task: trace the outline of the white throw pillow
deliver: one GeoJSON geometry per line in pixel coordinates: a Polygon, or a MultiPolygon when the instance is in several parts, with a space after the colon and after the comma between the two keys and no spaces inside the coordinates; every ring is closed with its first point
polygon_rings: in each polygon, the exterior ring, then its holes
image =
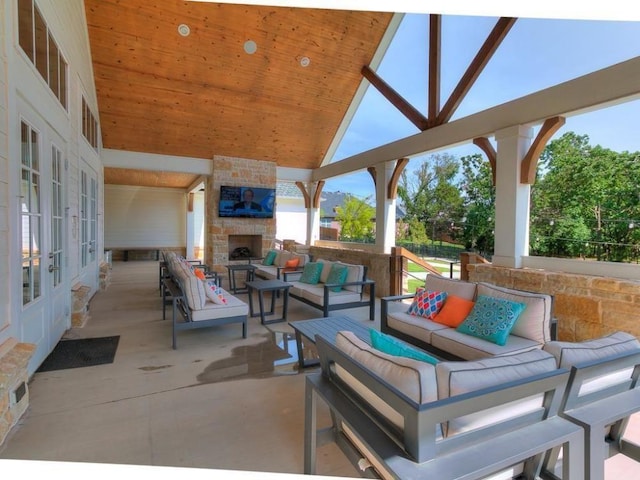
{"type": "Polygon", "coordinates": [[[209,280],[203,281],[204,285],[205,292],[208,299],[217,304],[226,304],[227,300],[224,295],[226,292],[213,281],[209,280]]]}

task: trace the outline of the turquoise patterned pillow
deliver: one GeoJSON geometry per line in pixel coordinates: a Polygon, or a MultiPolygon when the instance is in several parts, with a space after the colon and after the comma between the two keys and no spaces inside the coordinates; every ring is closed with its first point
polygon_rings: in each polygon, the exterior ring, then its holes
{"type": "Polygon", "coordinates": [[[422,351],[415,348],[391,336],[370,328],[370,336],[372,347],[390,355],[399,356],[426,362],[434,365],[438,363],[438,359],[435,358],[422,351]]]}
{"type": "Polygon", "coordinates": [[[302,274],[299,280],[299,282],[310,284],[317,284],[320,279],[320,275],[322,271],[323,264],[319,262],[309,262],[304,265],[302,274]]]}
{"type": "Polygon", "coordinates": [[[526,304],[484,295],[479,295],[473,308],[463,323],[458,326],[456,331],[490,341],[500,346],[504,346],[511,331],[519,316],[526,309],[526,304]]]}
{"type": "Polygon", "coordinates": [[[277,252],[273,250],[270,250],[267,254],[263,260],[263,265],[268,266],[272,266],[277,255],[277,252]]]}
{"type": "Polygon", "coordinates": [[[443,291],[435,291],[427,290],[423,287],[418,287],[412,303],[407,311],[408,314],[416,316],[421,316],[429,319],[433,319],[443,306],[447,297],[447,293],[443,291]]]}
{"type": "Polygon", "coordinates": [[[344,265],[334,263],[331,267],[330,272],[325,283],[328,284],[338,284],[338,286],[330,289],[335,292],[342,290],[342,286],[346,281],[348,273],[348,268],[344,265]]]}

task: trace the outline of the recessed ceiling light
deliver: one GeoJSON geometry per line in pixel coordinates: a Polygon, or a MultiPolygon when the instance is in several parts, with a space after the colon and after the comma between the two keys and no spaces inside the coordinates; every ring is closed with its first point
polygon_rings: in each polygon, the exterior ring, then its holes
{"type": "Polygon", "coordinates": [[[190,28],[188,25],[184,24],[180,24],[178,27],[178,31],[181,36],[185,37],[189,35],[190,33],[190,28]]]}
{"type": "Polygon", "coordinates": [[[302,57],[301,57],[299,62],[302,67],[306,67],[310,65],[310,61],[311,62],[309,57],[304,56],[302,57]]]}
{"type": "Polygon", "coordinates": [[[257,45],[255,41],[251,40],[247,40],[244,44],[243,49],[244,47],[244,51],[248,54],[254,54],[257,50],[257,45]]]}

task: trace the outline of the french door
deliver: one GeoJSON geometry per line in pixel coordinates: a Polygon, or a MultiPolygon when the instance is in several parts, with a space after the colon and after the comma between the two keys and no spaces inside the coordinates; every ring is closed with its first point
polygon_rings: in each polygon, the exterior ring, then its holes
{"type": "Polygon", "coordinates": [[[56,132],[44,124],[20,119],[20,154],[19,231],[21,251],[21,290],[22,294],[21,323],[21,340],[36,345],[36,351],[31,359],[30,370],[41,363],[53,348],[66,329],[70,326],[70,302],[67,269],[67,194],[66,145],[56,132]]]}

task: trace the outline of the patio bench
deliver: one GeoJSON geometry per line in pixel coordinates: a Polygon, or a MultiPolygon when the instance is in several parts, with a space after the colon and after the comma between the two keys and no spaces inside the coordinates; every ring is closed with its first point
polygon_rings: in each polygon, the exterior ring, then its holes
{"type": "MultiPolygon", "coordinates": [[[[390,369],[389,365],[376,372],[354,357],[363,358],[357,353],[344,351],[322,336],[315,336],[321,363],[321,372],[306,376],[305,396],[304,474],[315,474],[315,449],[324,441],[334,441],[364,477],[402,479],[434,478],[441,479],[478,479],[507,470],[510,476],[533,479],[539,475],[545,453],[555,447],[562,447],[567,460],[562,466],[564,479],[583,479],[583,455],[584,441],[582,428],[558,415],[558,410],[569,375],[568,369],[555,369],[555,361],[540,350],[528,352],[520,355],[542,359],[546,370],[514,380],[442,398],[426,398],[424,390],[417,398],[386,380],[399,376],[381,378],[390,369]],[[316,410],[318,397],[330,408],[332,426],[318,430],[316,410]]],[[[417,388],[413,372],[405,372],[405,381],[415,390],[434,388],[432,380],[417,388]]],[[[435,366],[424,363],[416,368],[429,371],[435,366]]],[[[371,361],[378,362],[382,357],[375,354],[371,361]]],[[[441,362],[467,364],[472,362],[441,362]]]]}

